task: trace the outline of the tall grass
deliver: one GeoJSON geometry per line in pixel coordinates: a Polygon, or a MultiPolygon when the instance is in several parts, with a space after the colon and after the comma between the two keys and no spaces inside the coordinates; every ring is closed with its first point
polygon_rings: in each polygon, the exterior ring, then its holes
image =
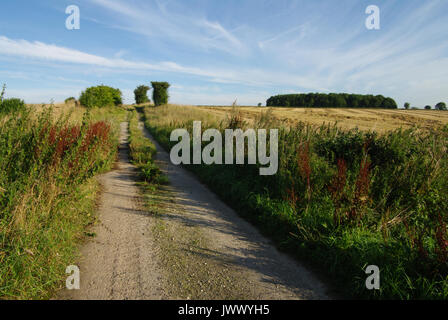
{"type": "Polygon", "coordinates": [[[46,109],[36,115],[28,108],[11,116],[7,115],[0,118],[0,298],[11,299],[47,298],[62,284],[66,266],[75,263],[76,253],[76,245],[83,236],[86,227],[94,222],[95,195],[99,185],[92,178],[96,173],[106,170],[114,161],[117,148],[117,138],[116,123],[95,119],[103,116],[93,113],[85,115],[79,123],[68,122],[70,115],[62,115],[55,121],[51,108],[46,109]]]}
{"type": "Polygon", "coordinates": [[[158,185],[166,182],[166,176],[164,176],[159,168],[153,163],[153,158],[157,150],[154,144],[149,139],[145,137],[141,127],[139,127],[139,116],[135,110],[128,113],[128,119],[130,136],[129,141],[130,155],[132,162],[139,170],[142,180],[147,184],[151,184],[158,185]]]}
{"type": "MultiPolygon", "coordinates": [[[[258,165],[192,165],[186,167],[193,171],[220,196],[245,217],[257,224],[264,233],[272,237],[283,248],[308,261],[330,277],[343,294],[357,298],[448,299],[448,230],[448,157],[447,152],[448,128],[423,133],[413,129],[392,131],[383,135],[355,130],[344,131],[335,126],[314,127],[301,123],[291,128],[285,128],[271,119],[268,113],[264,113],[254,124],[255,128],[279,127],[279,173],[274,176],[259,176],[258,165]],[[370,291],[365,286],[367,265],[378,265],[381,272],[381,289],[370,291]]],[[[199,110],[180,110],[176,107],[145,108],[146,126],[165,148],[173,146],[168,137],[173,129],[181,128],[192,129],[193,120],[202,120],[204,129],[214,127],[221,130],[241,123],[236,110],[224,122],[216,119],[199,110]]]]}

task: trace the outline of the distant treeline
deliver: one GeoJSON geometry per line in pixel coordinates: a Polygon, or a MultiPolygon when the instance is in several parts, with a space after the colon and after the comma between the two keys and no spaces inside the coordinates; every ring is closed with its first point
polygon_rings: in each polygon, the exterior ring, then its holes
{"type": "Polygon", "coordinates": [[[291,94],[272,96],[267,101],[267,106],[290,107],[321,108],[374,108],[397,109],[398,107],[394,99],[380,95],[361,95],[357,94],[335,93],[326,94],[320,93],[309,93],[307,94],[291,94]]]}

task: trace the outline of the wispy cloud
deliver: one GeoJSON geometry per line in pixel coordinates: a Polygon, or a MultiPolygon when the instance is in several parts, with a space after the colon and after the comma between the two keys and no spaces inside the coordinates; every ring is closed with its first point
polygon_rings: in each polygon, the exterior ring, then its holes
{"type": "Polygon", "coordinates": [[[129,4],[120,0],[91,0],[94,4],[115,13],[115,23],[112,27],[147,36],[151,38],[158,38],[167,41],[172,41],[195,48],[202,48],[206,50],[214,49],[226,52],[233,55],[243,55],[247,53],[247,47],[233,34],[217,21],[211,21],[193,11],[189,10],[187,6],[182,3],[173,3],[175,9],[168,8],[169,1],[162,4],[161,2],[141,2],[129,4]]]}

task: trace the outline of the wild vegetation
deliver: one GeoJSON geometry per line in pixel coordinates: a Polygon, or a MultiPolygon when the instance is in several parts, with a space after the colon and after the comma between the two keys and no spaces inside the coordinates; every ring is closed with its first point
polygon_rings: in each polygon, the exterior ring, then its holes
{"type": "Polygon", "coordinates": [[[338,94],[334,93],[327,94],[319,93],[309,93],[307,94],[293,94],[279,95],[271,97],[267,100],[267,106],[286,107],[296,107],[319,108],[374,108],[397,109],[397,103],[391,98],[380,95],[368,95],[350,94],[342,93],[338,94]]]}
{"type": "Polygon", "coordinates": [[[138,125],[139,116],[136,110],[134,110],[128,113],[128,118],[130,137],[129,139],[130,155],[132,162],[139,170],[141,178],[145,183],[157,185],[166,182],[166,179],[158,167],[153,163],[153,157],[157,151],[153,143],[149,139],[145,137],[141,129],[138,125]]]}
{"type": "Polygon", "coordinates": [[[30,108],[25,108],[0,115],[0,298],[11,299],[47,298],[60,286],[67,266],[74,263],[77,255],[77,245],[84,236],[87,227],[95,222],[95,196],[98,190],[98,183],[91,177],[109,168],[114,161],[117,148],[117,120],[125,115],[123,110],[106,108],[107,114],[94,109],[84,114],[81,121],[72,120],[72,115],[64,112],[56,118],[51,107],[45,107],[38,113],[30,108]]]}
{"type": "MultiPolygon", "coordinates": [[[[343,130],[334,125],[315,127],[302,123],[285,128],[272,117],[272,109],[260,114],[252,126],[256,128],[279,128],[279,173],[274,176],[259,176],[258,165],[192,165],[187,167],[198,175],[202,181],[244,216],[258,225],[262,231],[273,238],[282,248],[311,263],[330,277],[345,295],[358,298],[443,299],[448,298],[448,193],[448,155],[447,150],[448,126],[423,132],[416,129],[396,129],[381,135],[371,131],[343,130]],[[365,270],[368,265],[378,265],[381,271],[381,289],[370,291],[365,288],[365,270]]],[[[162,145],[169,149],[174,143],[169,141],[170,132],[177,128],[187,128],[191,134],[193,120],[201,120],[203,128],[245,128],[248,124],[236,108],[225,121],[199,109],[163,106],[156,108],[145,108],[146,126],[162,145]]]]}

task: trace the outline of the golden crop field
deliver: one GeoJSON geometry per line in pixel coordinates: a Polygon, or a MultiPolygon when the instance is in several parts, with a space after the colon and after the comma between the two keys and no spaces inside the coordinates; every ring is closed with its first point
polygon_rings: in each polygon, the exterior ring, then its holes
{"type": "MultiPolygon", "coordinates": [[[[301,108],[273,108],[273,117],[284,122],[289,126],[301,121],[316,125],[320,125],[324,123],[337,123],[340,127],[349,129],[357,127],[362,130],[372,130],[382,132],[402,127],[407,128],[418,126],[424,129],[434,128],[448,124],[448,112],[444,112],[433,110],[397,110],[375,109],[337,109],[301,108]]],[[[265,111],[269,108],[263,107],[238,107],[244,118],[248,120],[254,119],[261,112],[265,111]]],[[[222,107],[200,106],[197,108],[219,116],[224,116],[231,111],[232,107],[222,107]]]]}

